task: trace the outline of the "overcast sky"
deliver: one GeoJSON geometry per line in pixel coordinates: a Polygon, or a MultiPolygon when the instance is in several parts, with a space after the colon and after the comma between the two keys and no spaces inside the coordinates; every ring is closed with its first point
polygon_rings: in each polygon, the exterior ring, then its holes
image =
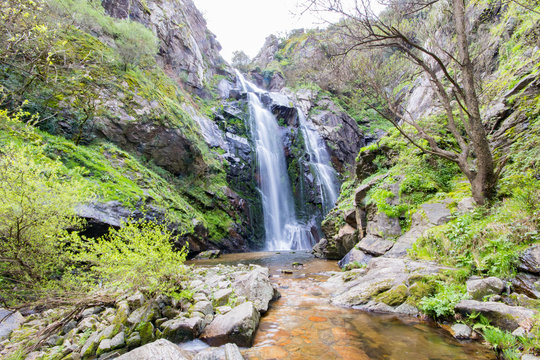
{"type": "Polygon", "coordinates": [[[323,27],[320,20],[311,14],[299,16],[298,0],[193,0],[196,6],[203,14],[208,23],[208,27],[217,37],[223,48],[221,54],[227,61],[231,60],[233,51],[242,50],[249,56],[253,58],[258,52],[264,43],[265,38],[271,34],[283,34],[293,29],[323,27]]]}

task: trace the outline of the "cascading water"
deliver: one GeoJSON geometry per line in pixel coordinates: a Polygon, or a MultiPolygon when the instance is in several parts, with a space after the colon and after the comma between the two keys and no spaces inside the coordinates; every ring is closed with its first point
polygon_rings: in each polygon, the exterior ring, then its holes
{"type": "Polygon", "coordinates": [[[242,88],[246,92],[250,108],[250,129],[257,156],[260,189],[262,197],[263,212],[267,249],[271,251],[282,250],[310,249],[312,245],[310,232],[306,226],[298,223],[294,208],[294,202],[287,170],[280,130],[276,119],[272,113],[262,105],[259,95],[265,92],[246,80],[237,72],[242,88]]]}
{"type": "Polygon", "coordinates": [[[301,109],[297,109],[299,117],[300,128],[303,134],[307,153],[309,156],[309,164],[318,182],[320,190],[323,214],[327,214],[334,206],[338,196],[339,184],[334,168],[330,164],[330,156],[328,152],[324,141],[317,131],[315,127],[306,117],[301,109]]]}

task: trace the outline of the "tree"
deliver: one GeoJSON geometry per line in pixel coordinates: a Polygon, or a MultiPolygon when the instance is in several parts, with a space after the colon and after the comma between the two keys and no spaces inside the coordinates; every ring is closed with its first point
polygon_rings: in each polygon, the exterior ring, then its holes
{"type": "MultiPolygon", "coordinates": [[[[47,158],[39,147],[11,144],[0,148],[0,279],[3,287],[12,284],[20,289],[32,290],[45,283],[59,273],[67,260],[67,256],[64,247],[69,238],[68,229],[73,229],[79,226],[80,222],[75,215],[75,205],[89,196],[81,182],[73,177],[67,177],[61,163],[47,158]]],[[[15,121],[5,111],[0,111],[0,122],[15,121]]],[[[15,295],[8,289],[8,295],[15,295]]]]}
{"type": "Polygon", "coordinates": [[[251,62],[251,60],[247,54],[244,53],[246,52],[240,51],[235,51],[233,52],[232,63],[233,67],[239,70],[244,72],[248,71],[248,67],[251,62]]]}
{"type": "Polygon", "coordinates": [[[334,27],[338,45],[334,46],[334,56],[345,56],[358,51],[364,53],[363,60],[374,61],[377,65],[368,71],[360,66],[366,92],[384,105],[385,111],[381,112],[413,145],[427,153],[455,162],[470,182],[473,196],[478,204],[484,205],[495,195],[498,176],[505,161],[500,162],[497,170],[480,112],[480,103],[476,88],[476,79],[469,49],[470,41],[468,35],[465,0],[450,0],[450,6],[444,0],[392,0],[385,2],[386,8],[379,16],[374,12],[369,0],[354,0],[351,7],[346,5],[352,2],[338,0],[308,0],[306,6],[310,11],[339,13],[344,19],[334,27]],[[428,78],[446,117],[443,129],[431,129],[409,113],[404,106],[404,94],[399,83],[388,89],[388,85],[393,79],[383,78],[389,69],[381,59],[390,59],[400,66],[390,70],[400,79],[420,74],[428,78]],[[438,15],[451,14],[446,28],[440,19],[440,33],[447,32],[444,38],[449,40],[446,44],[439,44],[434,34],[422,31],[428,21],[429,11],[435,5],[440,6],[438,15]],[[450,145],[437,140],[442,136],[450,136],[453,140],[450,145]]]}

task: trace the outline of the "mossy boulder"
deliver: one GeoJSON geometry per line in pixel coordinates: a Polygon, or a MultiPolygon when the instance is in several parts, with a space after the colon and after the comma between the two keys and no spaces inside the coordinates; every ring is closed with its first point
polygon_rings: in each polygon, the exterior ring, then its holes
{"type": "Polygon", "coordinates": [[[408,288],[409,296],[407,302],[414,305],[418,304],[422,298],[432,295],[435,290],[435,285],[430,282],[422,280],[423,281],[418,281],[413,284],[408,288]]]}
{"type": "Polygon", "coordinates": [[[390,306],[396,306],[400,305],[405,302],[408,296],[408,287],[403,284],[396,286],[389,290],[377,296],[376,300],[381,302],[390,306]]]}
{"type": "Polygon", "coordinates": [[[139,334],[141,340],[141,344],[143,345],[151,342],[156,339],[155,338],[154,331],[154,327],[152,323],[148,321],[149,322],[140,322],[135,329],[139,334]]]}

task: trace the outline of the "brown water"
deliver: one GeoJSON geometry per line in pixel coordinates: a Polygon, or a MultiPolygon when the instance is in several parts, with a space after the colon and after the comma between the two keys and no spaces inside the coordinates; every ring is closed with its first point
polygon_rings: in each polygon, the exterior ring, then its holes
{"type": "Polygon", "coordinates": [[[458,342],[445,331],[431,324],[413,318],[390,315],[379,315],[331,305],[329,301],[329,291],[320,285],[329,277],[324,272],[339,271],[336,262],[317,259],[305,252],[260,253],[231,254],[223,255],[220,259],[192,262],[199,265],[228,264],[256,264],[270,268],[272,282],[277,284],[282,297],[271,305],[270,309],[262,318],[252,348],[242,350],[243,355],[250,360],[277,359],[307,360],[316,359],[356,359],[360,360],[375,359],[417,360],[468,359],[495,359],[495,354],[481,344],[473,342],[458,342]],[[282,274],[281,269],[293,270],[293,274],[282,274]],[[304,265],[293,269],[293,262],[301,263],[304,265]]]}

